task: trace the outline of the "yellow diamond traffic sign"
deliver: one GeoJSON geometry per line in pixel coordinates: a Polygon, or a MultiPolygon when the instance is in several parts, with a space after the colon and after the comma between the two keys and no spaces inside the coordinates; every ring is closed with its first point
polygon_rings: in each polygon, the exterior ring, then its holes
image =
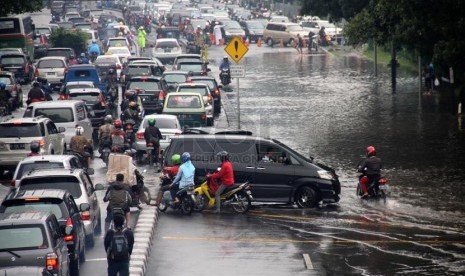
{"type": "Polygon", "coordinates": [[[236,36],[228,43],[224,50],[233,60],[237,63],[242,59],[247,52],[248,51],[248,47],[240,40],[240,38],[236,36]]]}

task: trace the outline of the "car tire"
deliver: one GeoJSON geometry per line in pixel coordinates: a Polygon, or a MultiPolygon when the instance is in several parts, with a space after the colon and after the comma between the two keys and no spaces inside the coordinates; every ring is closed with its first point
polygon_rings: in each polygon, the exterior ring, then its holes
{"type": "Polygon", "coordinates": [[[93,232],[89,235],[86,235],[85,238],[86,246],[90,247],[94,247],[95,243],[94,238],[94,231],[91,231],[93,232]]]}
{"type": "Polygon", "coordinates": [[[293,47],[295,42],[296,41],[292,38],[291,38],[288,43],[287,46],[289,47],[293,47]]]}
{"type": "Polygon", "coordinates": [[[274,43],[272,39],[273,38],[268,38],[267,41],[267,45],[271,47],[273,47],[274,43]]]}
{"type": "Polygon", "coordinates": [[[69,267],[69,272],[70,276],[79,276],[80,262],[80,260],[79,256],[76,256],[74,259],[70,260],[69,267]]]}
{"type": "Polygon", "coordinates": [[[207,118],[207,126],[213,126],[214,124],[214,118],[207,118]]]}
{"type": "Polygon", "coordinates": [[[299,208],[311,208],[315,207],[318,203],[319,202],[316,191],[311,187],[307,186],[303,186],[298,190],[296,194],[295,201],[297,204],[299,208]]]}

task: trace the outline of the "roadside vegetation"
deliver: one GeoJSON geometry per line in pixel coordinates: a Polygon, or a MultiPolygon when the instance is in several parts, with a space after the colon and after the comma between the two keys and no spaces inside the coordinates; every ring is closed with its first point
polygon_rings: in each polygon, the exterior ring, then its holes
{"type": "Polygon", "coordinates": [[[59,28],[51,34],[50,38],[51,44],[52,42],[53,47],[58,47],[73,48],[76,53],[86,52],[86,45],[87,37],[85,33],[79,30],[68,30],[61,28],[59,28]]]}

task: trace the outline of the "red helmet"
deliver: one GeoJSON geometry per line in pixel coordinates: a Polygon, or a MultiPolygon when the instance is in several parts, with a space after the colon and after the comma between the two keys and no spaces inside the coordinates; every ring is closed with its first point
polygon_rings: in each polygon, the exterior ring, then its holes
{"type": "Polygon", "coordinates": [[[376,155],[376,151],[375,147],[371,146],[368,146],[366,149],[367,156],[374,156],[376,155]]]}
{"type": "Polygon", "coordinates": [[[135,95],[135,92],[131,90],[127,91],[126,90],[125,94],[124,94],[127,99],[129,99],[135,95]]]}
{"type": "Polygon", "coordinates": [[[122,121],[119,119],[118,119],[114,121],[114,127],[117,128],[121,128],[122,126],[122,121]]]}

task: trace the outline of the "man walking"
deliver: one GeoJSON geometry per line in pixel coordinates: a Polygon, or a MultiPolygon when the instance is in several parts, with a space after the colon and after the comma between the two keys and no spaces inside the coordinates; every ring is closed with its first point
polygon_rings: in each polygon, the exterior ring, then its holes
{"type": "Polygon", "coordinates": [[[104,239],[104,247],[107,254],[107,258],[108,266],[107,270],[108,272],[108,276],[117,276],[119,272],[119,276],[129,276],[129,266],[130,256],[132,253],[134,242],[134,234],[130,228],[124,228],[124,217],[121,213],[116,213],[113,218],[114,225],[114,229],[109,229],[106,233],[104,239]]]}

